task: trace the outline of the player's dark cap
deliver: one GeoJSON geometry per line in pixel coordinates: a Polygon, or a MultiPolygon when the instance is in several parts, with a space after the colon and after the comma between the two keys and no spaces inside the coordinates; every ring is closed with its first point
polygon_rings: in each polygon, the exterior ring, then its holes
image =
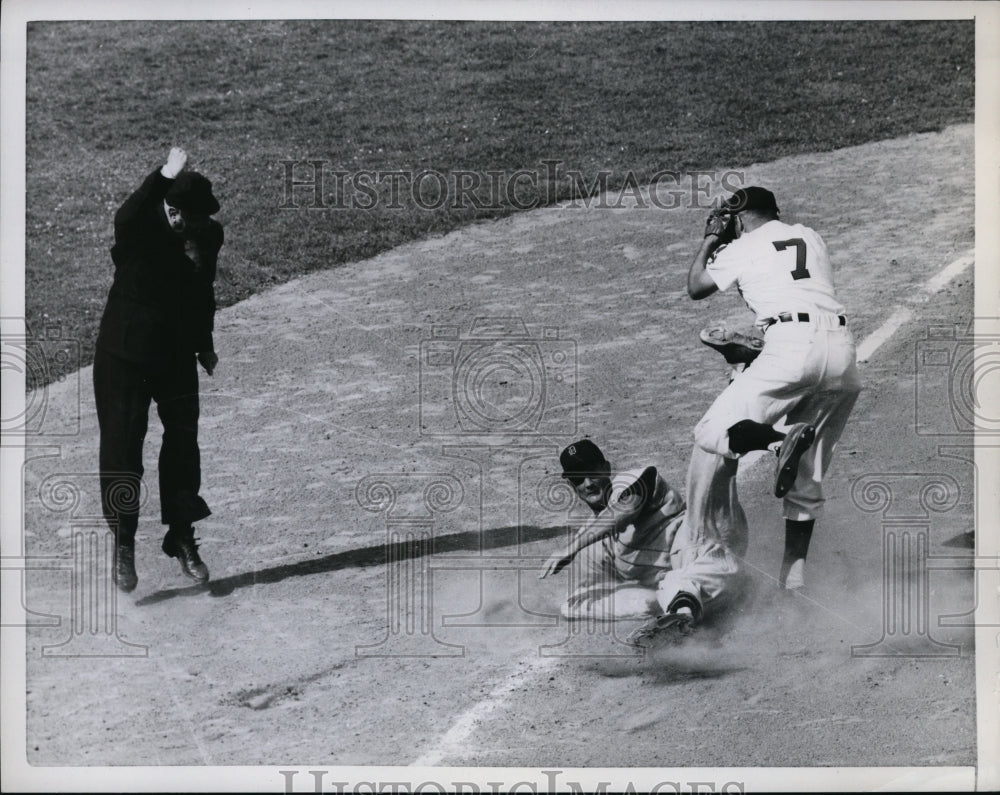
{"type": "Polygon", "coordinates": [[[779,212],[773,192],[755,185],[745,188],[740,188],[722,203],[722,209],[736,213],[748,210],[757,210],[767,212],[773,212],[776,216],[779,212]]]}
{"type": "Polygon", "coordinates": [[[568,446],[560,455],[560,460],[563,470],[563,477],[569,478],[584,474],[594,474],[603,471],[607,464],[605,457],[597,445],[589,439],[583,439],[568,446]]]}
{"type": "Polygon", "coordinates": [[[205,215],[212,215],[220,209],[220,205],[212,193],[212,184],[210,180],[199,173],[194,171],[184,171],[174,180],[174,184],[170,187],[165,196],[166,203],[180,210],[205,215]]]}

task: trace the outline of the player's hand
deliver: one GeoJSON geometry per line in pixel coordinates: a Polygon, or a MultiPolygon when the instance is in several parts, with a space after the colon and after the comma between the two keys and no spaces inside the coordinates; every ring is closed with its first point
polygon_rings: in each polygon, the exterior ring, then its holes
{"type": "Polygon", "coordinates": [[[711,211],[706,221],[704,237],[712,241],[717,245],[730,242],[735,238],[735,217],[732,213],[717,207],[711,211]]]}
{"type": "Polygon", "coordinates": [[[183,169],[187,162],[188,155],[184,149],[177,147],[173,147],[169,153],[166,164],[162,167],[161,172],[164,176],[170,179],[175,178],[183,169]]]}
{"type": "Polygon", "coordinates": [[[212,376],[213,372],[219,361],[217,354],[213,351],[205,351],[197,354],[197,358],[199,362],[208,375],[212,376]]]}
{"type": "Polygon", "coordinates": [[[542,579],[550,575],[556,574],[572,561],[574,555],[571,553],[555,553],[548,560],[543,566],[538,579],[542,579]]]}

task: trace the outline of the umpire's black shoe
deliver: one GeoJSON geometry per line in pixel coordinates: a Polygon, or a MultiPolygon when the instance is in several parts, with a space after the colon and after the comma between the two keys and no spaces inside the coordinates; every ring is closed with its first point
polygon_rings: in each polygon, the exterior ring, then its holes
{"type": "Polygon", "coordinates": [[[201,559],[198,550],[198,545],[194,537],[194,530],[192,528],[182,533],[168,532],[164,538],[162,545],[163,552],[169,556],[178,559],[184,574],[200,583],[208,582],[210,576],[208,568],[201,559]]]}
{"type": "Polygon", "coordinates": [[[781,498],[792,488],[797,476],[799,460],[815,439],[815,427],[804,423],[798,423],[789,428],[779,450],[774,489],[774,496],[781,498]]]}
{"type": "Polygon", "coordinates": [[[120,591],[128,593],[134,590],[138,581],[135,565],[135,554],[133,546],[125,544],[117,544],[113,572],[113,580],[120,591]]]}

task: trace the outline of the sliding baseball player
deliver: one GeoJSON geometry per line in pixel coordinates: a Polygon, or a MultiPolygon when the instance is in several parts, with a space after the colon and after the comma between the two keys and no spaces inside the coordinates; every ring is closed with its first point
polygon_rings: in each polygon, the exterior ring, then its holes
{"type": "Polygon", "coordinates": [[[738,558],[720,537],[724,535],[745,546],[746,520],[735,491],[736,464],[715,455],[699,454],[721,463],[691,506],[659,475],[654,465],[616,473],[597,445],[587,438],[570,445],[559,456],[564,476],[593,514],[578,530],[564,550],[554,554],[543,567],[540,578],[569,569],[569,597],[560,610],[567,619],[611,620],[645,618],[652,622],[629,635],[629,642],[645,646],[651,638],[675,640],[687,635],[707,611],[723,603],[738,587],[740,572],[738,558]]]}

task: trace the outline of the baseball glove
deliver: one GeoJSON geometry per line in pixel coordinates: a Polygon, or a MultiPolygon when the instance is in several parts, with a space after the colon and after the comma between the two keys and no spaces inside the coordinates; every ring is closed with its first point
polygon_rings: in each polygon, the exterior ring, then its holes
{"type": "Polygon", "coordinates": [[[718,236],[721,244],[726,244],[735,239],[735,216],[727,211],[720,208],[716,208],[711,211],[706,221],[704,236],[708,237],[713,235],[718,236]]]}
{"type": "Polygon", "coordinates": [[[764,341],[761,337],[729,330],[724,324],[702,329],[699,335],[701,342],[713,348],[721,353],[729,364],[740,364],[749,365],[759,354],[764,346],[764,341]]]}

